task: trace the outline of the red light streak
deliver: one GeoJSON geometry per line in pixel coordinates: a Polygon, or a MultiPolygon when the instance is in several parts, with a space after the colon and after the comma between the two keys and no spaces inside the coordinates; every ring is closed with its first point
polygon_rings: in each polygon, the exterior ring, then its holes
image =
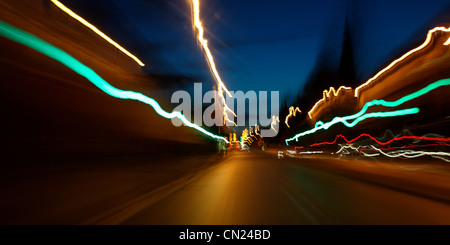
{"type": "Polygon", "coordinates": [[[335,144],[338,139],[339,138],[340,138],[344,139],[347,143],[351,143],[365,136],[370,138],[376,142],[381,145],[386,145],[391,143],[394,141],[398,141],[404,139],[415,139],[419,140],[440,141],[446,141],[450,142],[450,138],[427,137],[425,136],[405,136],[394,138],[388,141],[384,142],[382,142],[378,140],[374,137],[368,134],[364,133],[351,140],[347,140],[342,134],[337,135],[334,141],[332,142],[326,142],[316,143],[309,146],[311,147],[321,145],[326,145],[324,144],[330,145],[335,144]]]}

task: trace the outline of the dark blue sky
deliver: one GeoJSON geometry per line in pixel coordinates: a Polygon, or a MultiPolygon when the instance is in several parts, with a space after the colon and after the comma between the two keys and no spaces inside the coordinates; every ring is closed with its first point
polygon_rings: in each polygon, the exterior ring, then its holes
{"type": "MultiPolygon", "coordinates": [[[[357,74],[360,79],[365,80],[385,63],[395,57],[407,45],[420,44],[425,38],[427,29],[435,24],[450,24],[450,23],[433,23],[433,19],[449,5],[449,1],[427,0],[382,0],[354,1],[318,0],[312,1],[289,0],[201,0],[201,18],[207,31],[205,36],[208,40],[223,80],[230,90],[278,90],[283,94],[295,94],[304,84],[315,64],[318,53],[323,46],[334,51],[336,61],[339,56],[345,17],[348,12],[350,26],[354,32],[354,48],[357,74]]],[[[214,84],[213,80],[191,27],[191,10],[187,0],[113,0],[116,5],[143,36],[147,40],[129,40],[129,43],[143,42],[153,45],[164,60],[178,73],[191,77],[195,77],[195,81],[214,84]]],[[[148,63],[149,68],[160,65],[148,63]]]]}

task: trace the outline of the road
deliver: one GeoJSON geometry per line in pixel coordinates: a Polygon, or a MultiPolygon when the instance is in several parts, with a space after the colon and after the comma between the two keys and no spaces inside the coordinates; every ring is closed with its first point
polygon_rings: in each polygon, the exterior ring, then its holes
{"type": "Polygon", "coordinates": [[[175,224],[186,225],[219,224],[241,225],[288,224],[450,224],[450,170],[447,163],[410,161],[394,162],[353,159],[341,159],[329,156],[303,156],[299,159],[286,157],[278,159],[276,152],[262,153],[233,152],[224,157],[208,154],[165,154],[84,157],[79,159],[66,158],[15,163],[0,165],[0,224],[175,224]]]}
{"type": "MultiPolygon", "coordinates": [[[[179,224],[183,225],[226,224],[240,225],[255,224],[392,224],[450,224],[450,206],[448,202],[443,202],[393,188],[340,174],[302,166],[302,160],[279,159],[265,154],[257,154],[236,153],[224,161],[193,178],[188,184],[184,184],[172,193],[149,205],[139,205],[131,206],[129,211],[123,210],[119,218],[109,218],[108,222],[124,224],[179,224]],[[127,217],[127,213],[134,214],[127,217]]],[[[332,162],[337,160],[310,159],[305,161],[332,162]]]]}
{"type": "MultiPolygon", "coordinates": [[[[450,224],[450,169],[448,163],[425,162],[348,159],[344,160],[329,156],[309,156],[297,159],[285,157],[278,160],[277,153],[244,153],[234,152],[223,158],[211,153],[215,148],[214,142],[206,141],[201,134],[188,127],[176,127],[145,104],[130,100],[119,100],[104,93],[86,79],[55,60],[5,38],[0,38],[0,76],[4,82],[0,83],[0,111],[3,115],[0,125],[2,160],[0,167],[0,224],[184,224],[188,225],[211,224],[404,224],[450,224]]],[[[121,89],[141,92],[159,102],[162,108],[172,108],[168,91],[196,80],[182,77],[175,79],[170,75],[148,76],[146,71],[77,21],[73,20],[47,1],[37,4],[32,1],[2,1],[0,5],[0,16],[3,21],[31,33],[65,51],[92,69],[112,85],[121,89]]],[[[392,101],[398,97],[394,91],[409,92],[424,81],[430,82],[449,77],[447,46],[441,44],[447,39],[447,35],[439,35],[439,46],[430,46],[431,51],[412,56],[413,62],[405,62],[370,88],[361,103],[382,98],[392,101]]],[[[447,115],[449,89],[422,97],[421,114],[414,120],[408,119],[408,127],[403,120],[392,119],[414,131],[443,130],[446,136],[448,121],[435,121],[447,115]]],[[[372,131],[376,125],[395,127],[391,123],[375,124],[368,120],[359,125],[358,132],[372,131]]],[[[119,24],[137,41],[144,38],[122,19],[119,24]]],[[[109,15],[123,14],[117,9],[109,15]]],[[[162,57],[148,57],[156,61],[162,57]]],[[[333,136],[337,132],[327,131],[333,136]]]]}

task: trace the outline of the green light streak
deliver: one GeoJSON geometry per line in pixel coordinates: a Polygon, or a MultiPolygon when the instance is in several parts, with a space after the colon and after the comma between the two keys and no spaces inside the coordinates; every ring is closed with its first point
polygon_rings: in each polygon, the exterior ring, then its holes
{"type": "MultiPolygon", "coordinates": [[[[294,140],[298,141],[298,138],[306,135],[314,133],[319,130],[321,129],[325,129],[326,130],[333,125],[340,122],[344,124],[345,126],[349,127],[353,127],[361,121],[362,121],[369,118],[373,118],[380,117],[378,118],[390,117],[394,117],[406,115],[414,114],[419,112],[419,108],[411,108],[407,109],[388,112],[377,112],[365,114],[361,116],[356,118],[353,122],[350,123],[344,120],[336,120],[337,118],[333,119],[331,122],[325,123],[321,122],[316,123],[316,126],[312,129],[298,134],[292,138],[284,140],[288,146],[288,142],[294,140]],[[317,126],[318,124],[320,123],[320,126],[317,126]]],[[[338,118],[341,119],[343,118],[338,118]]]]}
{"type": "Polygon", "coordinates": [[[411,94],[405,96],[397,100],[392,102],[388,102],[384,100],[374,100],[365,104],[359,113],[344,117],[335,117],[332,121],[325,123],[318,121],[313,129],[300,133],[291,138],[284,140],[288,146],[288,142],[294,140],[298,141],[298,138],[306,135],[314,133],[320,129],[324,129],[326,130],[333,125],[339,123],[343,123],[346,127],[351,127],[355,126],[359,122],[368,118],[381,117],[391,117],[407,115],[416,113],[420,112],[418,108],[414,108],[403,110],[387,112],[380,112],[374,113],[364,114],[369,107],[376,105],[381,105],[387,107],[396,107],[404,103],[419,97],[433,90],[442,86],[446,86],[450,85],[450,79],[446,78],[435,82],[411,94]],[[351,124],[347,121],[355,119],[351,124]]]}
{"type": "Polygon", "coordinates": [[[137,92],[121,90],[114,87],[107,82],[97,74],[93,70],[82,63],[62,50],[31,34],[21,30],[6,23],[0,21],[0,35],[31,48],[45,55],[58,61],[87,79],[101,90],[110,96],[122,99],[128,99],[140,101],[151,106],[158,114],[167,119],[178,118],[186,125],[195,129],[213,138],[223,140],[228,143],[228,140],[224,137],[212,134],[199,126],[188,121],[178,110],[171,113],[164,111],[159,104],[153,99],[137,92]]]}

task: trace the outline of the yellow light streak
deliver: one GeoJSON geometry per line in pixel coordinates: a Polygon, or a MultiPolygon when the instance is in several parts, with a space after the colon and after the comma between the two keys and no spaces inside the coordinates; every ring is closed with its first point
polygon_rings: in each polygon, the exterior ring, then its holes
{"type": "Polygon", "coordinates": [[[235,122],[228,118],[227,113],[227,109],[231,111],[232,112],[227,106],[224,106],[223,109],[222,114],[223,112],[223,125],[226,126],[226,122],[230,122],[234,124],[234,126],[238,126],[237,125],[235,122]]]}
{"type": "Polygon", "coordinates": [[[289,109],[289,114],[290,115],[286,116],[285,123],[289,129],[290,127],[288,123],[289,118],[293,116],[295,117],[296,115],[297,110],[300,113],[302,113],[300,109],[299,108],[299,107],[294,108],[294,106],[291,106],[289,109]]]}
{"type": "Polygon", "coordinates": [[[254,131],[256,135],[261,136],[258,132],[259,130],[259,125],[255,124],[254,131]]]}
{"type": "Polygon", "coordinates": [[[450,38],[443,44],[445,45],[449,45],[450,43],[450,38]]]}
{"type": "Polygon", "coordinates": [[[272,117],[271,130],[272,128],[275,132],[279,132],[274,128],[274,125],[278,122],[280,122],[279,119],[280,118],[273,115],[272,117]]]}
{"type": "Polygon", "coordinates": [[[337,91],[332,87],[331,86],[329,91],[325,90],[323,92],[323,98],[316,102],[314,106],[312,108],[308,113],[308,115],[311,119],[312,118],[312,114],[318,105],[322,102],[326,100],[326,98],[329,98],[332,92],[335,97],[338,96],[338,95],[342,89],[346,89],[348,90],[352,89],[351,87],[341,86],[340,86],[337,91]]]}
{"type": "MultiPolygon", "coordinates": [[[[427,37],[424,43],[418,47],[416,48],[411,50],[399,58],[394,61],[385,68],[379,72],[373,77],[371,78],[366,82],[355,89],[355,97],[359,97],[359,91],[364,87],[368,85],[384,73],[391,69],[394,66],[398,63],[415,53],[425,48],[431,41],[433,33],[437,31],[450,32],[450,28],[440,27],[436,27],[428,31],[427,37]]],[[[449,39],[443,44],[445,45],[449,45],[450,43],[450,39],[449,39]]]]}
{"type": "Polygon", "coordinates": [[[208,46],[207,41],[204,37],[204,29],[200,20],[200,5],[199,0],[192,0],[193,24],[194,29],[197,29],[198,33],[198,40],[202,47],[205,53],[209,68],[212,74],[218,85],[218,93],[222,100],[224,108],[223,112],[224,120],[224,126],[227,121],[233,123],[236,127],[236,123],[228,118],[228,115],[226,111],[232,112],[235,118],[236,114],[228,106],[225,102],[225,97],[223,93],[225,91],[228,96],[232,97],[231,93],[228,90],[222,80],[217,70],[216,65],[214,61],[214,58],[208,46]]]}
{"type": "Polygon", "coordinates": [[[254,137],[256,139],[257,138],[255,134],[253,133],[255,133],[253,128],[250,126],[249,127],[249,133],[250,137],[254,137]]]}
{"type": "MultiPolygon", "coordinates": [[[[355,89],[354,96],[357,97],[359,96],[359,91],[364,87],[368,85],[392,68],[397,64],[408,57],[417,52],[425,48],[431,41],[433,33],[439,31],[446,32],[450,32],[450,28],[442,27],[436,27],[428,31],[427,37],[423,44],[414,49],[411,50],[399,58],[395,60],[386,67],[380,71],[374,76],[364,83],[355,89]]],[[[317,107],[321,102],[326,100],[329,96],[332,91],[335,96],[337,96],[341,89],[352,89],[349,87],[342,86],[336,91],[331,86],[330,91],[324,90],[324,96],[321,100],[317,101],[310,111],[308,113],[309,118],[312,118],[312,114],[317,107]]],[[[442,45],[450,46],[450,38],[442,45]]]]}
{"type": "Polygon", "coordinates": [[[228,116],[226,112],[227,111],[231,112],[234,116],[235,117],[237,117],[236,113],[232,110],[230,109],[226,103],[226,100],[223,94],[223,90],[222,87],[219,86],[218,90],[218,94],[222,101],[223,106],[224,108],[223,112],[224,120],[224,124],[227,121],[231,122],[236,126],[237,126],[236,123],[228,118],[228,116]]]}
{"type": "Polygon", "coordinates": [[[202,24],[200,20],[200,13],[199,0],[192,0],[193,7],[194,21],[194,25],[198,31],[198,40],[202,46],[208,61],[209,66],[213,75],[219,86],[219,87],[223,88],[226,93],[231,97],[231,94],[226,87],[222,81],[222,80],[216,68],[215,62],[207,43],[207,41],[204,37],[204,30],[202,24]]]}
{"type": "Polygon", "coordinates": [[[125,49],[102,32],[94,26],[68,8],[57,0],[51,0],[56,6],[69,15],[73,18],[77,20],[84,25],[89,28],[101,37],[107,41],[125,54],[134,60],[141,66],[145,66],[145,64],[141,62],[138,58],[125,49]]]}

